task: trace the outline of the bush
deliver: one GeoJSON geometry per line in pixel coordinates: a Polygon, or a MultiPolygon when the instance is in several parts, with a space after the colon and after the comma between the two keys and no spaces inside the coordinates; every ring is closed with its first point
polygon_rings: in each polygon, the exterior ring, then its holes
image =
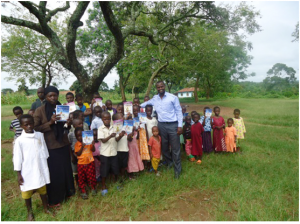
{"type": "Polygon", "coordinates": [[[32,96],[26,96],[26,93],[24,92],[19,92],[9,93],[9,92],[6,94],[2,94],[1,97],[1,104],[6,105],[22,104],[26,104],[34,102],[35,98],[32,96]]]}

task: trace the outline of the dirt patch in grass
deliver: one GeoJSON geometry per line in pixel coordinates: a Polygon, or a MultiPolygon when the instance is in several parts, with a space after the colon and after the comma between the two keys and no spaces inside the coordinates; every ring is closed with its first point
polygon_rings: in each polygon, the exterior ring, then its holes
{"type": "Polygon", "coordinates": [[[1,117],[1,120],[11,120],[11,121],[17,118],[15,117],[17,116],[4,116],[6,117],[1,117]]]}
{"type": "Polygon", "coordinates": [[[216,219],[212,213],[215,209],[215,206],[213,202],[215,198],[214,193],[209,192],[205,191],[203,192],[199,190],[195,190],[180,194],[166,201],[166,205],[165,209],[161,210],[161,209],[150,208],[141,214],[135,221],[182,221],[180,220],[187,221],[211,221],[216,219]]]}
{"type": "MultiPolygon", "coordinates": [[[[187,112],[196,111],[202,115],[203,115],[203,113],[204,107],[209,106],[212,110],[215,106],[219,106],[217,105],[202,105],[191,103],[183,103],[180,105],[187,105],[187,112]]],[[[221,111],[220,115],[222,116],[229,117],[233,117],[233,114],[234,108],[220,106],[221,110],[221,111]]]]}

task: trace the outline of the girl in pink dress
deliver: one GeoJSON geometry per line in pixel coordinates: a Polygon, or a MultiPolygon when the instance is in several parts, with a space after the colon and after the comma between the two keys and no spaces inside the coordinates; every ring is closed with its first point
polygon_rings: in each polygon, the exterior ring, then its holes
{"type": "Polygon", "coordinates": [[[128,141],[129,152],[128,163],[127,171],[129,174],[129,178],[132,179],[133,177],[133,173],[136,173],[140,171],[144,170],[144,165],[140,156],[137,140],[137,134],[138,134],[134,126],[133,128],[132,137],[129,139],[132,139],[128,141]]]}
{"type": "Polygon", "coordinates": [[[225,140],[227,151],[228,152],[235,152],[236,150],[237,133],[235,127],[233,127],[233,123],[234,123],[232,118],[229,118],[227,121],[228,127],[225,128],[225,140]]]}
{"type": "Polygon", "coordinates": [[[227,151],[224,137],[223,130],[225,127],[225,122],[223,118],[224,117],[219,116],[220,112],[220,109],[217,105],[215,108],[214,106],[214,111],[215,115],[212,119],[212,125],[211,125],[213,128],[213,147],[216,153],[217,152],[225,152],[227,151]]]}

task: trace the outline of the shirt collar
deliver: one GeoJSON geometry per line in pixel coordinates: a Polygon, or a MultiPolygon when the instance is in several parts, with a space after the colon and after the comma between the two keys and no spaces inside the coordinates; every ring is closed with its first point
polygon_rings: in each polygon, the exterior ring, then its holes
{"type": "Polygon", "coordinates": [[[28,138],[34,138],[35,136],[35,131],[32,133],[26,133],[24,129],[22,131],[22,136],[28,138]]]}

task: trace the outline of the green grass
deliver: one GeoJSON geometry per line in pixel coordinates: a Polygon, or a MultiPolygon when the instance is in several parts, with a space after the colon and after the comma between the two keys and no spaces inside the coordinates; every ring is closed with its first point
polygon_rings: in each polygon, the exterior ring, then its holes
{"type": "MultiPolygon", "coordinates": [[[[52,221],[128,220],[138,220],[145,219],[150,221],[161,220],[162,214],[175,209],[173,202],[183,203],[179,196],[191,192],[198,191],[187,200],[198,202],[185,207],[179,208],[187,213],[195,206],[196,211],[207,211],[209,215],[206,220],[239,221],[299,221],[299,101],[286,99],[234,99],[205,102],[201,101],[198,105],[218,105],[222,107],[239,108],[244,119],[247,132],[246,138],[242,143],[242,154],[215,154],[205,155],[200,166],[187,161],[182,152],[182,162],[183,172],[179,180],[173,180],[174,170],[162,170],[162,176],[158,178],[148,173],[143,173],[134,181],[126,181],[122,192],[115,190],[115,185],[111,184],[107,197],[101,197],[100,192],[94,199],[90,196],[89,200],[84,201],[77,195],[64,203],[62,209],[58,211],[56,217],[52,218],[42,213],[41,202],[37,194],[33,198],[33,209],[37,221],[52,221]],[[203,194],[211,199],[204,205],[199,203],[204,198],[203,194]]],[[[26,221],[26,210],[17,183],[11,160],[11,145],[5,145],[1,150],[1,180],[2,184],[1,205],[1,211],[2,221],[26,221]]],[[[189,214],[189,216],[174,216],[173,220],[201,220],[198,214],[189,214]]]]}

